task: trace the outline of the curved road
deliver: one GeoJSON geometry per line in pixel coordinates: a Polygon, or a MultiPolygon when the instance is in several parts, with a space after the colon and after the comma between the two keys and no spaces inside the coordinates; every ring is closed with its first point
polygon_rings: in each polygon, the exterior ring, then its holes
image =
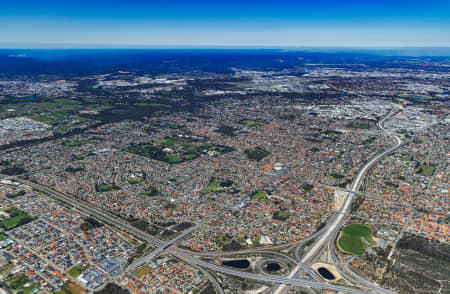
{"type": "MultiPolygon", "coordinates": [[[[336,239],[338,231],[329,239],[328,247],[332,259],[336,264],[339,271],[344,277],[348,277],[349,280],[353,280],[362,285],[370,289],[374,290],[378,293],[392,294],[395,293],[380,287],[376,284],[366,280],[362,278],[357,274],[350,269],[344,264],[339,260],[335,253],[334,246],[334,240],[336,239]]],[[[383,121],[394,114],[392,113],[383,119],[377,124],[380,129],[386,133],[391,135],[396,141],[396,145],[395,145],[384,152],[380,154],[378,160],[389,153],[397,149],[402,146],[402,141],[399,137],[385,129],[383,126],[383,121]]],[[[356,185],[352,185],[349,194],[354,195],[359,189],[361,182],[356,185]]],[[[377,162],[372,162],[372,164],[369,168],[373,166],[377,162]]]]}
{"type": "Polygon", "coordinates": [[[304,286],[314,288],[337,291],[344,293],[350,293],[359,294],[366,293],[354,289],[345,287],[332,285],[327,283],[323,283],[272,275],[253,274],[233,269],[207,262],[195,257],[191,256],[191,252],[178,248],[173,245],[165,245],[166,243],[134,227],[125,221],[118,219],[117,217],[90,205],[81,200],[72,198],[66,194],[30,181],[22,179],[15,179],[19,182],[28,185],[38,191],[43,192],[53,198],[70,205],[75,208],[97,219],[122,229],[131,233],[138,237],[151,243],[159,248],[163,247],[165,251],[182,260],[188,263],[203,267],[213,271],[249,279],[276,284],[281,283],[296,286],[304,286]]]}
{"type": "MultiPolygon", "coordinates": [[[[90,215],[93,217],[129,232],[140,238],[149,242],[161,249],[156,251],[160,251],[164,250],[188,263],[197,265],[213,271],[249,279],[276,284],[282,284],[273,292],[278,294],[284,291],[287,285],[308,287],[327,290],[339,291],[343,293],[366,293],[359,290],[325,283],[299,279],[294,278],[302,267],[302,264],[297,264],[287,277],[272,275],[253,274],[232,269],[204,261],[190,255],[194,253],[175,247],[174,241],[164,242],[134,227],[130,224],[120,219],[116,216],[108,213],[83,201],[73,198],[72,196],[38,184],[22,179],[16,179],[17,181],[28,185],[39,191],[44,192],[57,199],[76,208],[81,211],[90,215]]],[[[350,192],[342,208],[329,225],[325,227],[326,231],[318,238],[300,262],[304,264],[316,255],[320,249],[324,246],[331,236],[339,230],[354,198],[354,194],[350,192]]],[[[356,178],[352,186],[352,191],[356,191],[359,187],[361,181],[368,169],[384,156],[400,146],[402,142],[399,138],[395,137],[398,141],[397,145],[389,149],[377,156],[364,166],[356,178]]],[[[379,126],[383,131],[387,132],[381,125],[384,120],[393,114],[392,112],[379,122],[379,126]]]]}
{"type": "MultiPolygon", "coordinates": [[[[357,192],[360,186],[362,180],[370,168],[386,155],[402,146],[402,140],[398,137],[385,129],[382,123],[396,113],[396,109],[393,109],[390,113],[378,122],[377,125],[382,131],[394,137],[396,141],[396,145],[379,154],[369,161],[359,172],[357,176],[354,180],[351,187],[351,192],[348,193],[345,201],[341,208],[332,221],[327,227],[327,229],[324,234],[320,236],[303,257],[300,262],[304,264],[311,260],[322,248],[328,242],[332,242],[335,236],[342,226],[345,220],[345,218],[350,209],[355,196],[353,192],[357,192]]],[[[289,273],[288,278],[294,278],[303,267],[299,264],[289,273]]],[[[282,294],[287,285],[282,284],[272,292],[275,294],[282,294]]]]}

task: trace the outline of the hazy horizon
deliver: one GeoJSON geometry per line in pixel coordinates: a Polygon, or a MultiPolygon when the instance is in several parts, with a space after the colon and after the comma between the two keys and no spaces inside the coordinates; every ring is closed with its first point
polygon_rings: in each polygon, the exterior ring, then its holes
{"type": "Polygon", "coordinates": [[[25,47],[73,48],[82,46],[97,47],[219,47],[223,46],[240,47],[393,47],[450,47],[450,5],[449,1],[435,0],[425,2],[416,0],[410,1],[403,0],[395,1],[366,1],[346,0],[342,1],[320,0],[315,2],[282,0],[278,1],[242,1],[230,0],[226,2],[197,0],[189,1],[174,0],[169,3],[159,0],[152,1],[134,0],[129,1],[107,0],[88,1],[84,0],[59,2],[54,0],[41,0],[37,6],[33,0],[3,3],[0,13],[0,25],[9,29],[0,31],[0,44],[21,44],[25,47]]]}
{"type": "Polygon", "coordinates": [[[232,52],[239,51],[240,53],[265,52],[283,52],[287,53],[291,52],[320,53],[347,53],[368,54],[384,56],[437,57],[450,57],[450,47],[427,47],[405,46],[392,47],[352,46],[306,46],[302,47],[274,46],[270,47],[260,46],[166,46],[125,46],[105,45],[101,46],[97,45],[79,44],[75,47],[68,44],[51,44],[52,46],[45,44],[41,44],[41,46],[33,46],[31,43],[24,47],[23,44],[8,44],[11,46],[3,46],[4,44],[0,43],[0,52],[9,52],[10,57],[34,57],[26,53],[44,51],[73,51],[77,52],[88,51],[118,51],[116,53],[134,51],[137,53],[159,51],[191,51],[232,52]]]}

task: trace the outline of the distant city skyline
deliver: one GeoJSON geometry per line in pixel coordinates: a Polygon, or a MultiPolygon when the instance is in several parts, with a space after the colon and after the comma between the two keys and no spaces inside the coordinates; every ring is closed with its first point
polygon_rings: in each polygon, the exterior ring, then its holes
{"type": "Polygon", "coordinates": [[[316,46],[351,47],[407,47],[411,46],[428,47],[450,47],[450,2],[437,0],[428,1],[357,1],[353,0],[341,1],[320,0],[316,1],[239,1],[234,0],[224,1],[169,1],[123,1],[115,0],[85,1],[65,1],[43,0],[38,2],[25,0],[16,3],[9,1],[1,6],[0,17],[0,48],[80,48],[137,47],[222,47],[230,46],[243,47],[293,47],[316,46]]]}

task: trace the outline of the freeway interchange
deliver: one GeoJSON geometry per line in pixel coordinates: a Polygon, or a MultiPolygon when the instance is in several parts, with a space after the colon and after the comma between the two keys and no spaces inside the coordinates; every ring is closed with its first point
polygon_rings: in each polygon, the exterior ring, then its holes
{"type": "MultiPolygon", "coordinates": [[[[383,127],[383,122],[397,112],[393,109],[389,114],[378,122],[377,125],[382,131],[391,135],[395,139],[396,144],[373,158],[361,169],[353,182],[349,192],[347,194],[346,199],[340,210],[329,224],[327,225],[326,230],[312,246],[300,261],[298,265],[289,273],[288,277],[291,278],[295,277],[300,270],[302,270],[304,264],[310,262],[313,257],[315,257],[328,241],[328,248],[330,248],[334,256],[333,243],[337,235],[345,220],[345,217],[348,213],[351,207],[351,204],[355,198],[355,194],[359,189],[362,180],[370,168],[385,156],[397,149],[402,145],[402,140],[398,137],[392,134],[383,127]]],[[[274,290],[274,294],[278,294],[282,293],[286,287],[286,285],[281,285],[274,290]]],[[[364,285],[367,286],[367,282],[362,279],[359,281],[364,281],[364,285]]],[[[377,286],[377,291],[384,290],[378,287],[377,286]]],[[[372,289],[374,285],[370,284],[372,289]]]]}
{"type": "MultiPolygon", "coordinates": [[[[315,282],[307,280],[297,279],[272,275],[255,274],[244,272],[204,261],[191,255],[195,253],[182,249],[178,248],[173,244],[181,238],[173,239],[167,242],[158,239],[134,227],[130,224],[124,221],[120,220],[106,212],[83,202],[79,200],[74,199],[63,193],[27,180],[17,178],[15,180],[31,187],[37,191],[42,192],[51,197],[83,212],[88,215],[106,223],[119,228],[141,239],[149,242],[158,248],[134,263],[137,266],[151,259],[151,258],[164,251],[188,263],[205,268],[214,272],[218,272],[231,275],[263,282],[274,283],[281,283],[294,286],[310,287],[320,289],[338,291],[345,293],[365,293],[358,290],[334,285],[326,283],[315,282]]],[[[131,270],[129,266],[127,270],[131,270]]]]}
{"type": "MultiPolygon", "coordinates": [[[[361,169],[355,178],[347,195],[344,203],[328,225],[323,228],[319,233],[315,234],[316,240],[308,249],[304,256],[299,259],[297,264],[286,277],[274,275],[249,273],[208,262],[196,257],[202,255],[176,247],[176,244],[188,235],[202,226],[207,221],[205,220],[172,239],[165,242],[135,227],[111,214],[67,194],[22,178],[17,177],[13,179],[27,185],[90,216],[127,232],[153,245],[156,249],[132,263],[126,268],[128,272],[151,260],[163,252],[170,254],[188,263],[211,271],[263,282],[274,284],[273,293],[278,294],[284,293],[291,286],[309,287],[314,289],[338,291],[344,293],[368,293],[363,291],[346,287],[330,284],[324,281],[313,271],[308,266],[311,262],[322,250],[327,249],[331,252],[332,259],[338,266],[340,272],[346,277],[351,276],[352,279],[357,281],[359,286],[381,293],[391,293],[361,278],[341,264],[333,252],[334,241],[344,222],[357,192],[363,179],[372,166],[388,154],[399,148],[403,144],[401,139],[388,131],[383,126],[383,122],[397,112],[394,108],[390,113],[377,123],[380,130],[392,136],[395,140],[396,144],[373,158],[361,169]],[[314,281],[297,278],[303,270],[312,277],[314,281]]],[[[220,286],[216,285],[217,290],[222,293],[220,286]]],[[[220,252],[215,256],[221,256],[220,252]]]]}

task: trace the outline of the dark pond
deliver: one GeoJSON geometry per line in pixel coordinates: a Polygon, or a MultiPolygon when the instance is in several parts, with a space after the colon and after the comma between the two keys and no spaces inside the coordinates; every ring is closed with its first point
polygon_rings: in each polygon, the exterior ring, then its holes
{"type": "Polygon", "coordinates": [[[224,261],[223,260],[222,265],[233,267],[240,269],[246,269],[250,266],[250,262],[246,259],[242,259],[240,260],[234,260],[224,261]]]}
{"type": "Polygon", "coordinates": [[[335,278],[335,276],[327,269],[323,267],[319,268],[318,269],[319,274],[323,276],[325,279],[330,280],[334,280],[335,278]]]}
{"type": "Polygon", "coordinates": [[[278,263],[273,262],[266,264],[266,270],[272,272],[278,271],[282,268],[281,267],[278,263]]]}

